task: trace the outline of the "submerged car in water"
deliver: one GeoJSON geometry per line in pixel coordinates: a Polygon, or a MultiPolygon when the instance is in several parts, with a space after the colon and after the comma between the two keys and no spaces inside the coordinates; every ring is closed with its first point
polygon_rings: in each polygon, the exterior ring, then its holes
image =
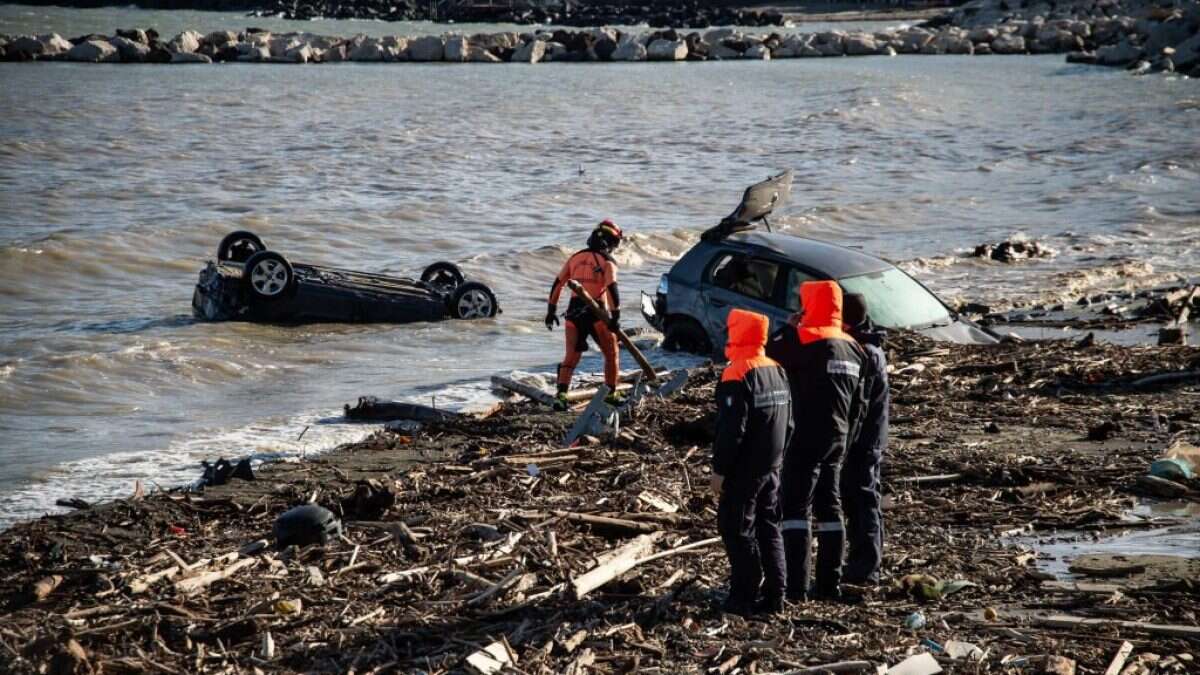
{"type": "Polygon", "coordinates": [[[448,319],[476,319],[493,317],[500,312],[494,293],[484,284],[467,280],[456,265],[437,261],[426,268],[418,280],[292,262],[276,251],[267,250],[261,238],[250,232],[238,231],[225,236],[218,247],[216,261],[210,261],[201,272],[193,296],[193,313],[202,320],[238,320],[293,324],[323,322],[373,322],[402,323],[448,319]]]}
{"type": "Polygon", "coordinates": [[[996,337],[955,313],[922,284],[889,262],[855,250],[817,240],[757,230],[753,223],[760,220],[769,228],[766,217],[790,195],[792,176],[790,170],[747,189],[737,209],[717,226],[705,232],[700,243],[687,252],[660,280],[655,296],[642,295],[642,312],[647,322],[664,334],[664,348],[706,355],[717,354],[726,341],[726,318],[730,310],[738,307],[768,315],[774,330],[800,309],[799,284],[814,280],[836,280],[845,292],[864,295],[874,324],[885,328],[911,330],[939,340],[961,343],[995,343],[996,337]]]}

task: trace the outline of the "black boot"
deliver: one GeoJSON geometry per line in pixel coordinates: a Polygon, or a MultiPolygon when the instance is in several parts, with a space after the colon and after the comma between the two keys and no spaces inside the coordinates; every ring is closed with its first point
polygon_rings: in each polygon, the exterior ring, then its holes
{"type": "Polygon", "coordinates": [[[807,600],[811,563],[811,535],[808,529],[791,529],[783,531],[786,559],[787,581],[787,599],[792,602],[803,602],[807,600]]]}
{"type": "Polygon", "coordinates": [[[755,613],[771,616],[780,614],[784,612],[786,608],[786,603],[783,595],[774,595],[772,596],[765,596],[758,601],[755,606],[755,613]]]}

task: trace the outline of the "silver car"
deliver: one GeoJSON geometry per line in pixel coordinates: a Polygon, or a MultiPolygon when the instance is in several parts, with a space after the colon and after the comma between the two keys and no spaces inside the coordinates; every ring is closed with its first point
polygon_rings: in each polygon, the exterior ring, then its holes
{"type": "Polygon", "coordinates": [[[817,240],[756,230],[752,223],[761,220],[786,199],[790,191],[791,171],[749,188],[737,210],[711,230],[662,277],[654,297],[642,293],[642,311],[646,321],[664,334],[664,348],[717,356],[726,341],[726,316],[732,308],[748,309],[769,316],[773,331],[799,310],[799,284],[813,280],[836,280],[845,292],[865,296],[873,322],[882,328],[911,330],[945,342],[988,344],[998,342],[995,336],[958,315],[919,282],[887,261],[844,247],[817,240]]]}

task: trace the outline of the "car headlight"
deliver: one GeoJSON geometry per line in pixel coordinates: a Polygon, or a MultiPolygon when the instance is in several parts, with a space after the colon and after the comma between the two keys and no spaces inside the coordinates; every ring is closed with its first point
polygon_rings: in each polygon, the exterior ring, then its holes
{"type": "Polygon", "coordinates": [[[669,287],[669,283],[668,276],[664,273],[660,278],[659,285],[658,283],[657,293],[664,295],[668,294],[669,287]]]}

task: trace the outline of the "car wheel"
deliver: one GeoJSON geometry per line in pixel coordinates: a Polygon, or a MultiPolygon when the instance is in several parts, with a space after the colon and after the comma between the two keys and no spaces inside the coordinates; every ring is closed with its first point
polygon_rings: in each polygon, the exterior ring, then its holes
{"type": "Polygon", "coordinates": [[[295,279],[293,269],[289,262],[281,255],[272,251],[260,251],[252,256],[246,261],[243,272],[243,283],[253,299],[263,301],[276,301],[285,295],[292,287],[295,279]]]}
{"type": "Polygon", "coordinates": [[[707,334],[699,323],[690,317],[673,316],[668,318],[664,334],[663,347],[669,351],[681,351],[706,356],[712,355],[712,346],[707,334]]]}
{"type": "Polygon", "coordinates": [[[256,253],[266,250],[264,243],[258,236],[251,232],[245,231],[235,231],[225,236],[218,245],[217,256],[218,262],[245,262],[256,253]]]}
{"type": "Polygon", "coordinates": [[[477,319],[494,317],[498,311],[498,305],[494,294],[486,285],[476,282],[469,282],[461,285],[455,289],[450,301],[450,313],[452,317],[460,319],[477,319]]]}
{"type": "Polygon", "coordinates": [[[432,263],[422,272],[420,280],[436,290],[445,291],[451,291],[464,283],[465,277],[461,271],[455,264],[445,261],[432,263]]]}

